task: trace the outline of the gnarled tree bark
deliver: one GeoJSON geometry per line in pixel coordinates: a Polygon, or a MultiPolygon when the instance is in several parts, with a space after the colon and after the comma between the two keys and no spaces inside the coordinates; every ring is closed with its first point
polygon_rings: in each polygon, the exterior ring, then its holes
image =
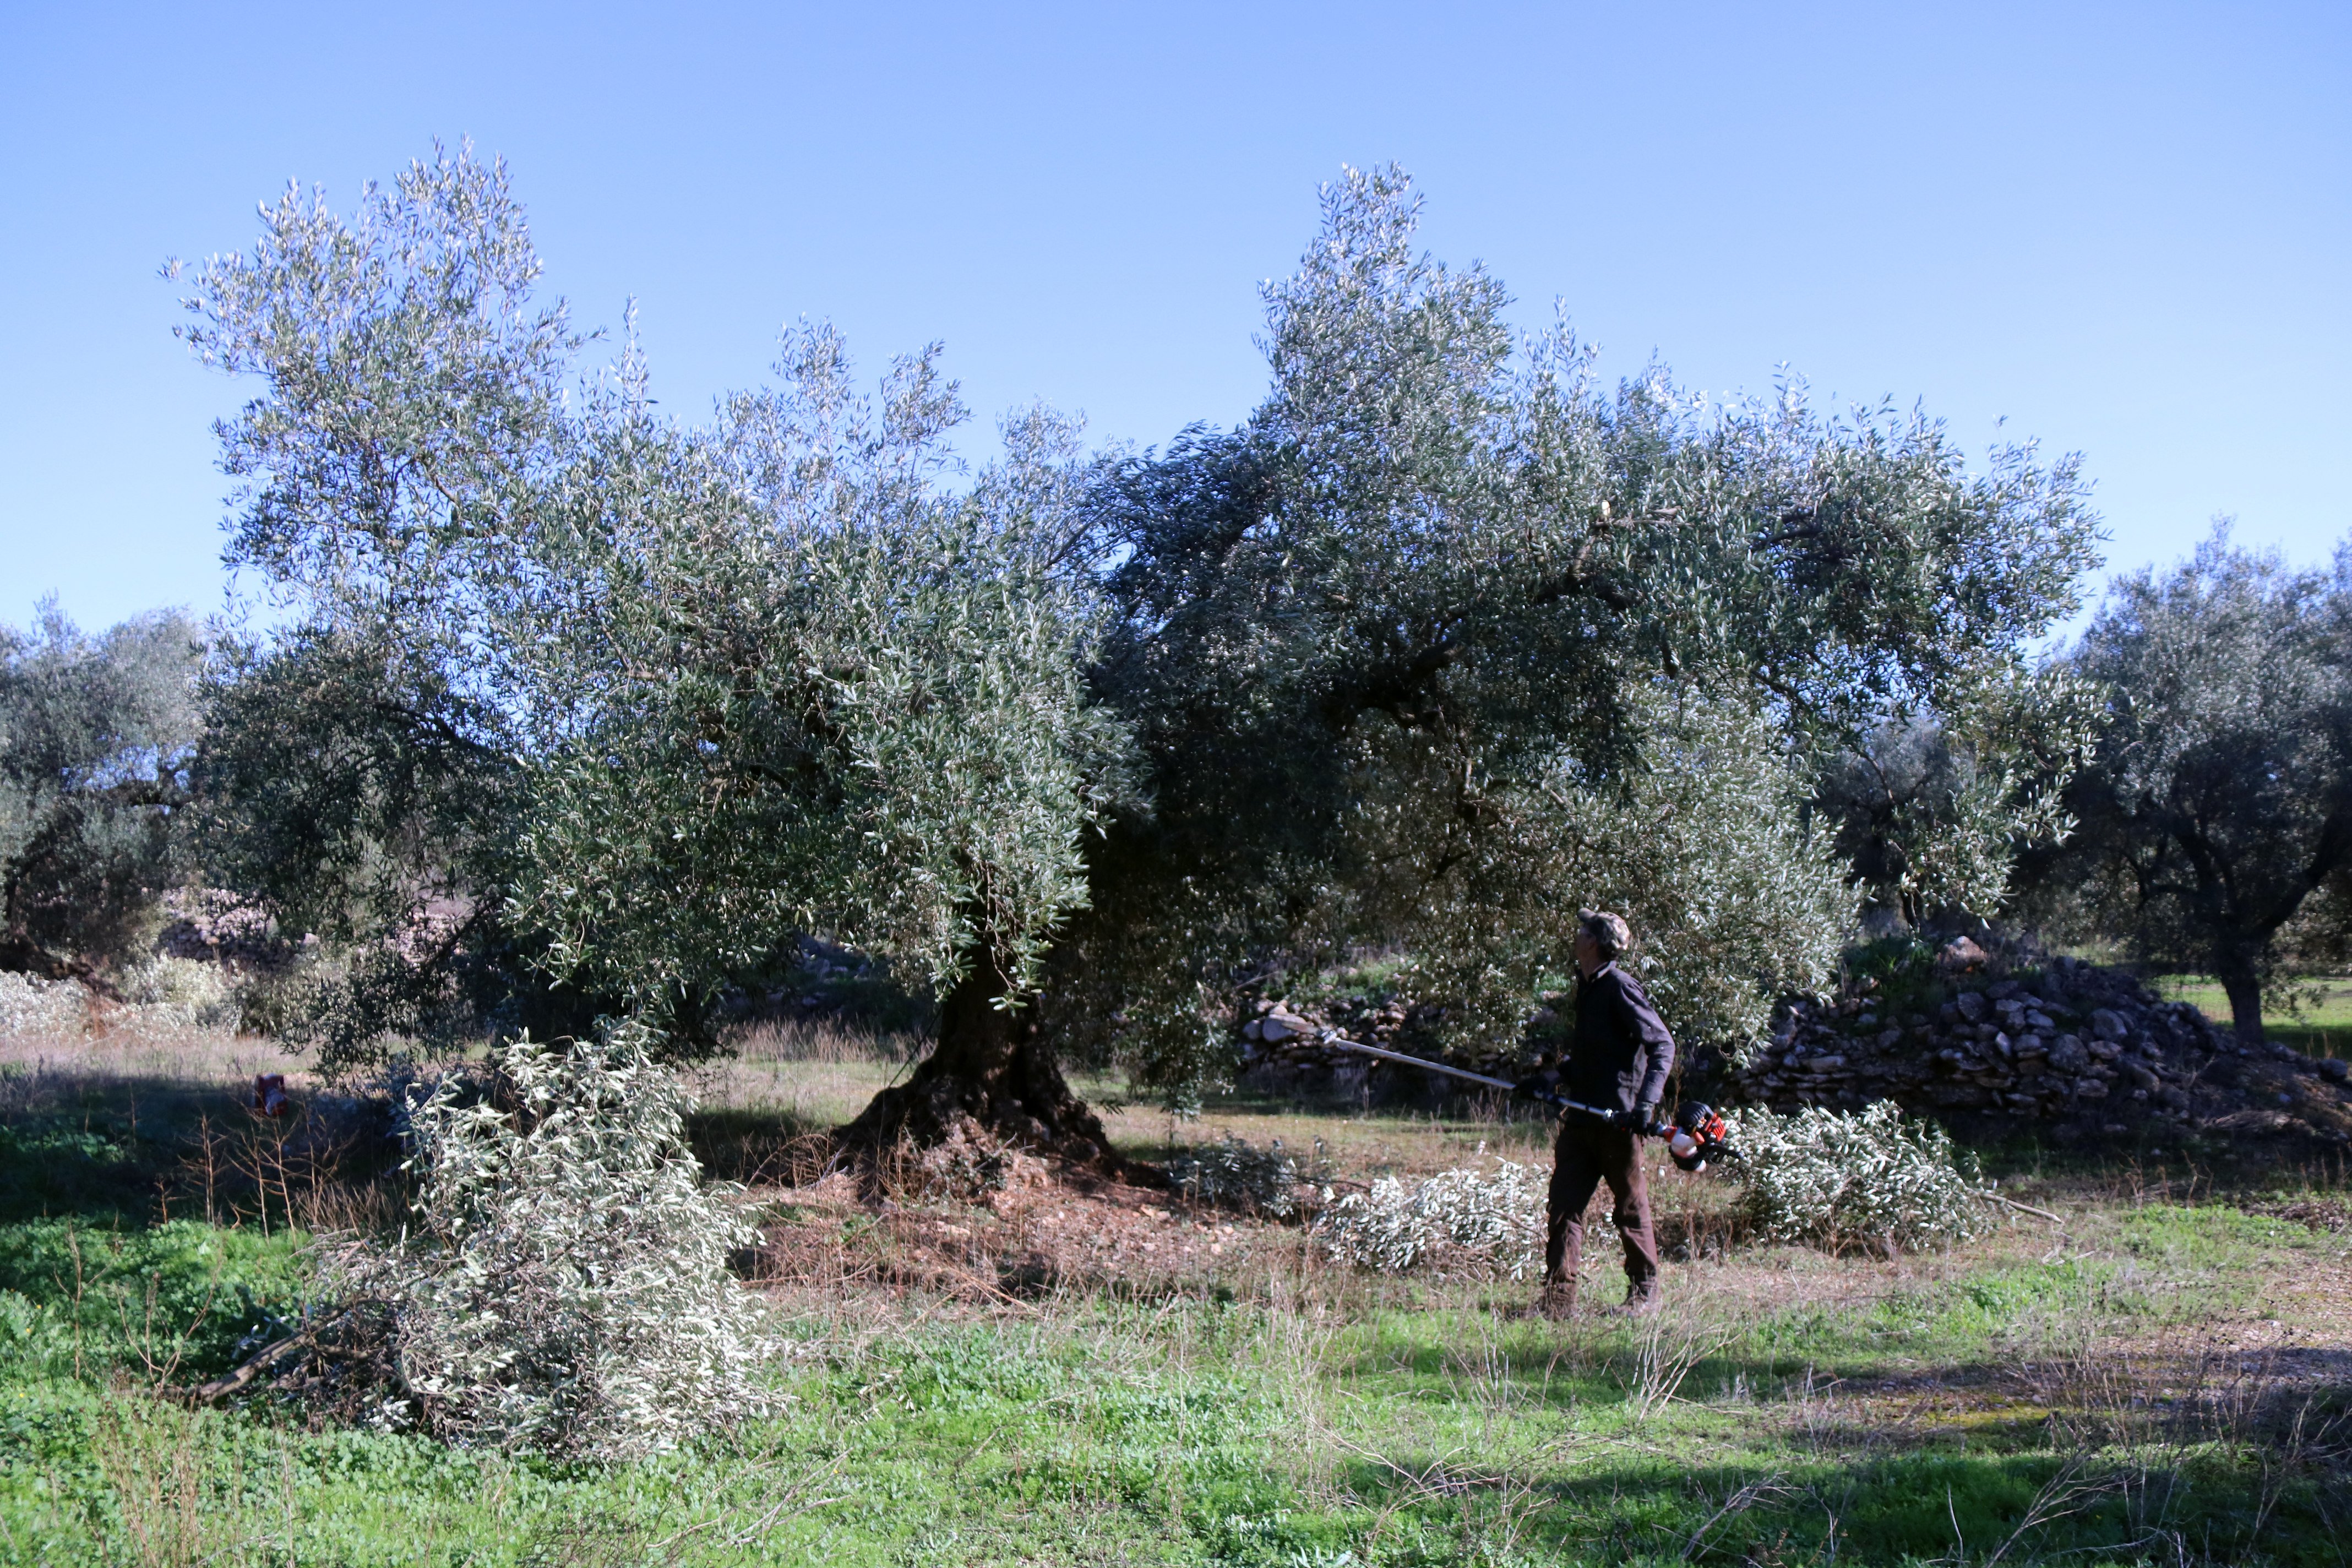
{"type": "Polygon", "coordinates": [[[836,1141],[853,1152],[873,1153],[902,1142],[919,1148],[936,1145],[961,1127],[1113,1177],[1141,1173],[1114,1151],[1097,1115],[1071,1091],[1052,1054],[1038,1037],[1034,1008],[1007,1009],[996,1005],[1011,987],[992,953],[983,950],[970,972],[940,1003],[939,1043],[906,1083],[881,1091],[854,1121],[837,1131],[836,1141]]]}

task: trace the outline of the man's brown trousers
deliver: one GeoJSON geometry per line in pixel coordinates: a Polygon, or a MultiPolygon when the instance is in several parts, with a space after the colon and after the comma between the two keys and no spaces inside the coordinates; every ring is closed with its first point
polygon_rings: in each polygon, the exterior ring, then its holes
{"type": "Polygon", "coordinates": [[[1654,1292],[1659,1264],[1642,1152],[1643,1140],[1630,1128],[1610,1126],[1572,1111],[1564,1119],[1555,1147],[1555,1166],[1549,1188],[1546,1286],[1573,1294],[1584,1237],[1583,1215],[1598,1185],[1605,1181],[1614,1200],[1612,1218],[1622,1241],[1630,1299],[1642,1300],[1654,1292]]]}

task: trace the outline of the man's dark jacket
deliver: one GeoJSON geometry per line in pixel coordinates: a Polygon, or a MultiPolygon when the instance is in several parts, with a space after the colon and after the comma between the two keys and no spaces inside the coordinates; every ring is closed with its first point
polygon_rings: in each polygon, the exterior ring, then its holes
{"type": "Polygon", "coordinates": [[[1568,1058],[1559,1070],[1563,1093],[1579,1102],[1626,1111],[1661,1103],[1676,1051],[1673,1038],[1639,981],[1612,963],[1578,984],[1574,1033],[1568,1058]]]}

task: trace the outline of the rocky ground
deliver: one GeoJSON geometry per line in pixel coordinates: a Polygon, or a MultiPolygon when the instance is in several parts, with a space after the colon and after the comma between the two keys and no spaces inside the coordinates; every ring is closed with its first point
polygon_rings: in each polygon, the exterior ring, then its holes
{"type": "MultiPolygon", "coordinates": [[[[2131,974],[2061,956],[2014,971],[1965,941],[1945,950],[1932,969],[1886,981],[1865,981],[1847,994],[1785,1002],[1766,1047],[1743,1064],[1700,1053],[1686,1067],[1683,1092],[1786,1111],[1807,1104],[1851,1109],[1885,1099],[1983,1136],[2030,1124],[2057,1142],[2172,1127],[2189,1133],[2286,1135],[2337,1147],[2352,1143],[2352,1061],[2311,1058],[2284,1045],[2244,1046],[2188,1003],[2165,1003],[2131,974]]],[[[1367,1059],[1331,1043],[1332,1036],[1412,1050],[1412,1009],[1391,999],[1358,999],[1312,1010],[1265,1000],[1239,1027],[1246,1089],[1390,1103],[1446,1095],[1448,1080],[1367,1059]]],[[[1523,1074],[1556,1023],[1549,1007],[1537,1015],[1520,1048],[1459,1064],[1509,1079],[1523,1074]]]]}

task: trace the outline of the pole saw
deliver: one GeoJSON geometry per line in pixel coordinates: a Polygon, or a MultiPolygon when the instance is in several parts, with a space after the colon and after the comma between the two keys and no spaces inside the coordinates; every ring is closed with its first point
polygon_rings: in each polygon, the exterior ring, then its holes
{"type": "MultiPolygon", "coordinates": [[[[1505,1079],[1351,1040],[1329,1030],[1319,1037],[1325,1045],[1525,1096],[1565,1110],[1589,1115],[1610,1126],[1634,1126],[1632,1113],[1616,1108],[1591,1105],[1542,1088],[1505,1079]]],[[[1710,1160],[1729,1157],[1728,1130],[1720,1114],[1703,1103],[1682,1106],[1670,1129],[1643,1127],[1635,1129],[1649,1135],[1665,1134],[1672,1157],[1678,1167],[1691,1173],[1705,1171],[1710,1160]]]]}

